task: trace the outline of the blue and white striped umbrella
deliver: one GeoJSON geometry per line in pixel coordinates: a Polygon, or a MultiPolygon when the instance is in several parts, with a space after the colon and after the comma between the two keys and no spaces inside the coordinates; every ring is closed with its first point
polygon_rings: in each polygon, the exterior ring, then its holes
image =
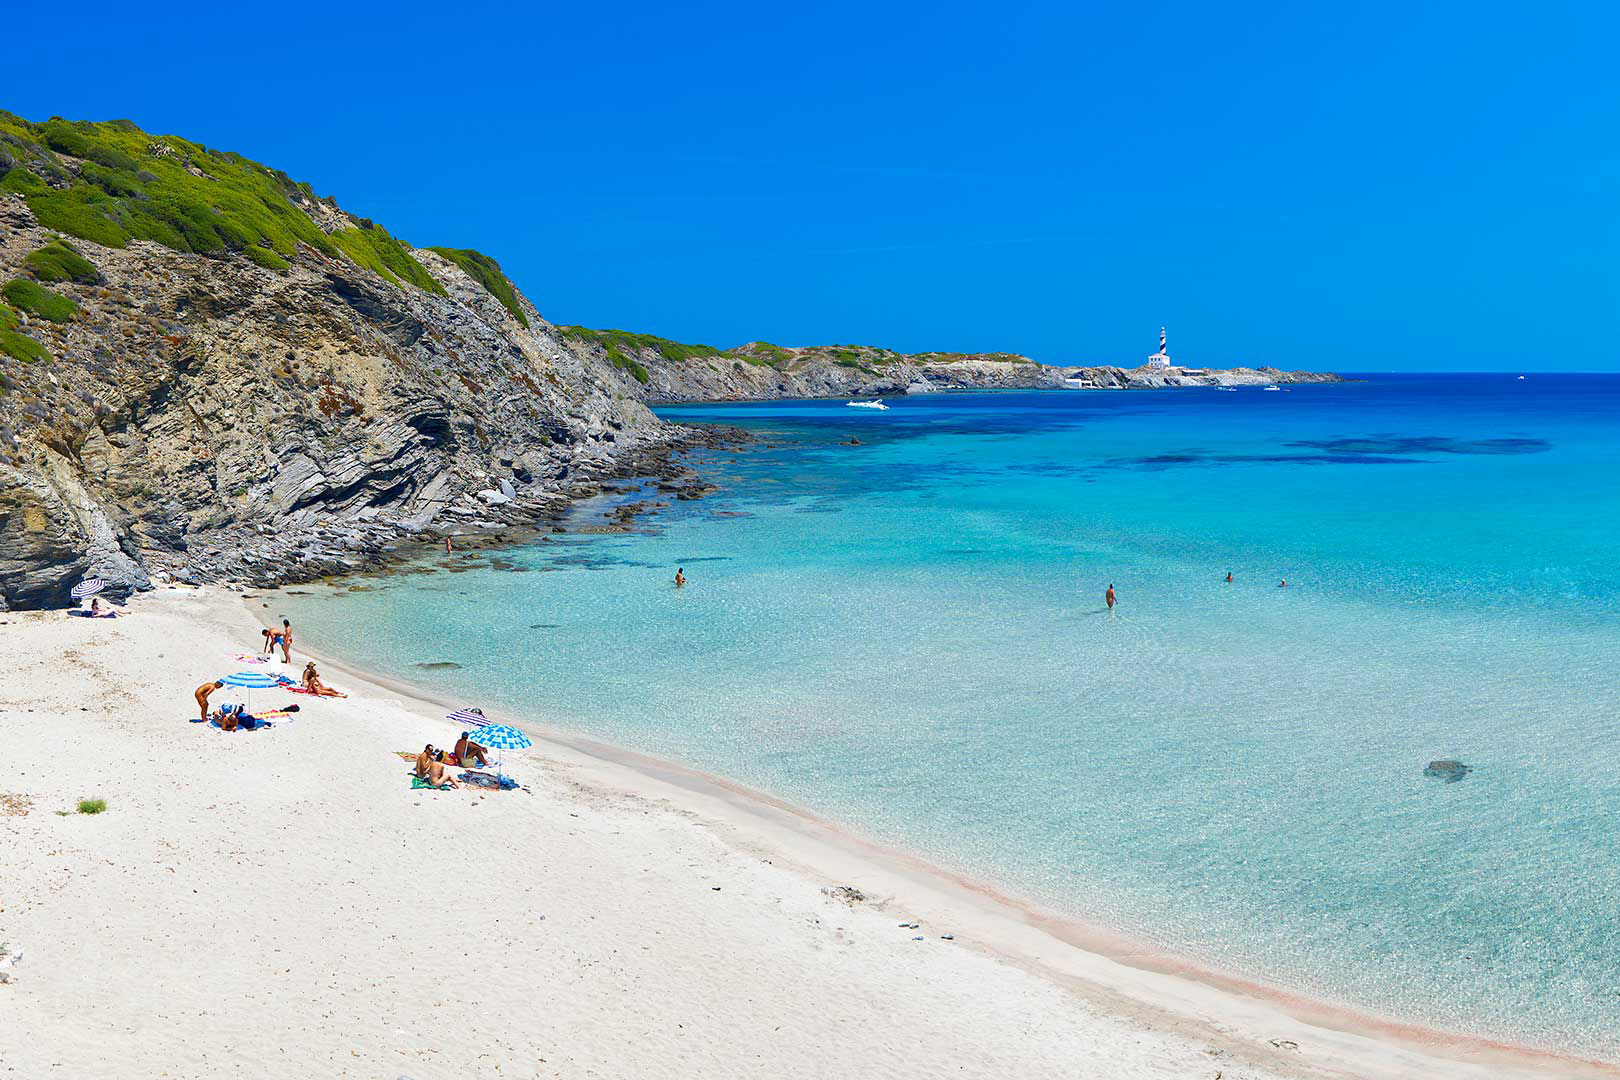
{"type": "Polygon", "coordinates": [[[519,730],[504,724],[489,724],[480,729],[475,741],[487,748],[514,749],[526,748],[533,745],[529,737],[519,730]]]}
{"type": "Polygon", "coordinates": [[[80,599],[101,592],[106,586],[106,582],[99,578],[87,578],[71,588],[70,595],[75,599],[80,599]]]}
{"type": "Polygon", "coordinates": [[[285,677],[263,671],[240,671],[221,677],[218,681],[227,686],[238,687],[248,691],[246,704],[247,710],[251,714],[251,690],[276,687],[282,684],[285,677]]]}
{"type": "Polygon", "coordinates": [[[226,676],[218,680],[228,686],[247,688],[270,688],[280,685],[283,680],[280,676],[261,671],[240,671],[226,676]]]}
{"type": "Polygon", "coordinates": [[[470,727],[479,728],[484,728],[490,725],[491,721],[481,713],[468,709],[464,709],[448,714],[447,718],[470,727]]]}
{"type": "MultiPolygon", "coordinates": [[[[508,749],[518,749],[530,747],[532,743],[528,736],[519,730],[508,725],[491,723],[479,729],[474,741],[485,748],[508,749]]],[[[497,763],[497,776],[504,779],[504,754],[501,761],[497,763]]]]}

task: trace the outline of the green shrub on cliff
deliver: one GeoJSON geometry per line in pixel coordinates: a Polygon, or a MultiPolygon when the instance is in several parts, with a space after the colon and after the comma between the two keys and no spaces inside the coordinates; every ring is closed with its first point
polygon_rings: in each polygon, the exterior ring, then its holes
{"type": "Polygon", "coordinates": [[[0,294],[18,309],[53,322],[61,323],[69,321],[78,311],[78,305],[72,300],[25,278],[17,278],[10,281],[0,290],[0,294]]]}
{"type": "Polygon", "coordinates": [[[290,266],[289,261],[273,251],[258,244],[253,244],[244,249],[246,255],[255,263],[264,268],[275,271],[286,271],[290,266]]]}
{"type": "Polygon", "coordinates": [[[779,366],[791,360],[794,354],[791,350],[766,342],[755,342],[750,345],[751,352],[738,354],[746,361],[760,365],[779,366]]]}
{"type": "Polygon", "coordinates": [[[428,292],[444,295],[446,290],[408,253],[405,247],[382,227],[365,219],[360,219],[360,228],[341,230],[331,235],[330,239],[357,264],[372,270],[396,284],[406,281],[428,292]]]}
{"type": "Polygon", "coordinates": [[[80,254],[65,241],[58,239],[29,254],[24,260],[25,267],[31,271],[36,279],[43,282],[70,281],[81,284],[97,284],[103,279],[94,265],[80,254]]]}
{"type": "Polygon", "coordinates": [[[318,201],[308,186],[237,154],[210,149],[175,136],[151,136],[124,119],[101,123],[69,122],[58,117],[37,125],[0,111],[0,145],[6,160],[0,164],[0,190],[21,193],[42,226],[108,247],[124,247],[133,239],[149,240],[177,251],[207,254],[243,252],[260,261],[249,248],[258,247],[284,258],[295,253],[300,242],[331,257],[342,254],[398,284],[405,282],[436,294],[444,291],[398,241],[370,223],[329,237],[298,205],[318,201]]]}
{"type": "Polygon", "coordinates": [[[0,329],[0,352],[23,363],[38,363],[50,360],[50,354],[41,344],[29,337],[10,329],[0,329]]]}
{"type": "Polygon", "coordinates": [[[530,324],[520,306],[515,288],[504,274],[496,260],[475,250],[438,247],[429,247],[433,251],[454,263],[476,281],[508,310],[519,323],[527,328],[530,324]]]}

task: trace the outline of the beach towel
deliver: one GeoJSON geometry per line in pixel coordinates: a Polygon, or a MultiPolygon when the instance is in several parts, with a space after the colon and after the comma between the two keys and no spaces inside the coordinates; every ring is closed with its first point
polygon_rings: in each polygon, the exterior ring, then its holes
{"type": "Polygon", "coordinates": [[[493,776],[486,773],[472,772],[462,772],[458,778],[464,784],[486,790],[515,790],[519,785],[513,778],[501,776],[493,776]]]}
{"type": "MultiPolygon", "coordinates": [[[[272,727],[275,725],[254,716],[250,721],[246,720],[241,721],[236,729],[230,733],[242,731],[255,731],[272,727]]],[[[212,719],[208,723],[214,728],[222,731],[226,731],[217,721],[212,719]]]]}
{"type": "Polygon", "coordinates": [[[281,687],[290,692],[311,696],[326,697],[346,698],[348,694],[338,693],[318,694],[316,692],[297,685],[284,682],[281,687]]]}
{"type": "MultiPolygon", "coordinates": [[[[441,763],[449,767],[461,767],[462,764],[455,754],[446,752],[441,763]]],[[[395,753],[403,760],[414,762],[419,755],[414,753],[400,751],[395,753]]]]}
{"type": "Polygon", "coordinates": [[[254,654],[236,653],[231,655],[233,659],[240,663],[249,664],[264,664],[270,662],[270,658],[264,655],[254,654]]]}
{"type": "Polygon", "coordinates": [[[416,775],[413,771],[410,775],[412,789],[446,790],[450,790],[449,784],[438,786],[431,783],[427,780],[416,775]]]}

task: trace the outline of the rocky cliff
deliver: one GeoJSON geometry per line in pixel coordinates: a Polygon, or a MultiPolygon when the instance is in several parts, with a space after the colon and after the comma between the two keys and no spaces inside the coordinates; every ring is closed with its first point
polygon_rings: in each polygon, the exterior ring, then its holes
{"type": "Polygon", "coordinates": [[[65,604],[70,586],[86,574],[107,578],[113,595],[146,586],[157,570],[202,580],[286,581],[364,566],[390,544],[457,524],[479,527],[532,523],[606,477],[667,470],[668,451],[692,433],[659,422],[628,388],[640,383],[594,350],[550,326],[489,260],[470,252],[417,250],[259,166],[170,137],[150,137],[129,126],[66,126],[62,139],[0,113],[0,560],[0,607],[65,604]],[[287,215],[259,228],[260,207],[234,205],[244,190],[231,170],[262,170],[270,182],[249,195],[287,215]],[[191,235],[174,218],[210,226],[191,235]],[[176,209],[175,190],[195,200],[176,209]]]}
{"type": "Polygon", "coordinates": [[[730,349],[680,343],[644,334],[562,326],[563,336],[591,350],[633,379],[623,384],[626,392],[652,404],[702,401],[883,396],[957,389],[1062,389],[1077,386],[1110,389],[1217,386],[1260,386],[1274,383],[1339,381],[1339,376],[1299,371],[1287,372],[1271,367],[1216,370],[1178,368],[1065,367],[1046,365],[1017,354],[903,353],[871,346],[845,345],[788,348],[758,341],[730,349]]]}

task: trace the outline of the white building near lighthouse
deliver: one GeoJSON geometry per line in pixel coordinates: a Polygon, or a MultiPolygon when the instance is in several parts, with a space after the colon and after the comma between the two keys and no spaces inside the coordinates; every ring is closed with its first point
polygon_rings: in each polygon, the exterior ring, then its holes
{"type": "Polygon", "coordinates": [[[1172,366],[1167,350],[1167,337],[1165,328],[1161,326],[1158,352],[1147,357],[1146,366],[1151,369],[1164,370],[1172,366]]]}

